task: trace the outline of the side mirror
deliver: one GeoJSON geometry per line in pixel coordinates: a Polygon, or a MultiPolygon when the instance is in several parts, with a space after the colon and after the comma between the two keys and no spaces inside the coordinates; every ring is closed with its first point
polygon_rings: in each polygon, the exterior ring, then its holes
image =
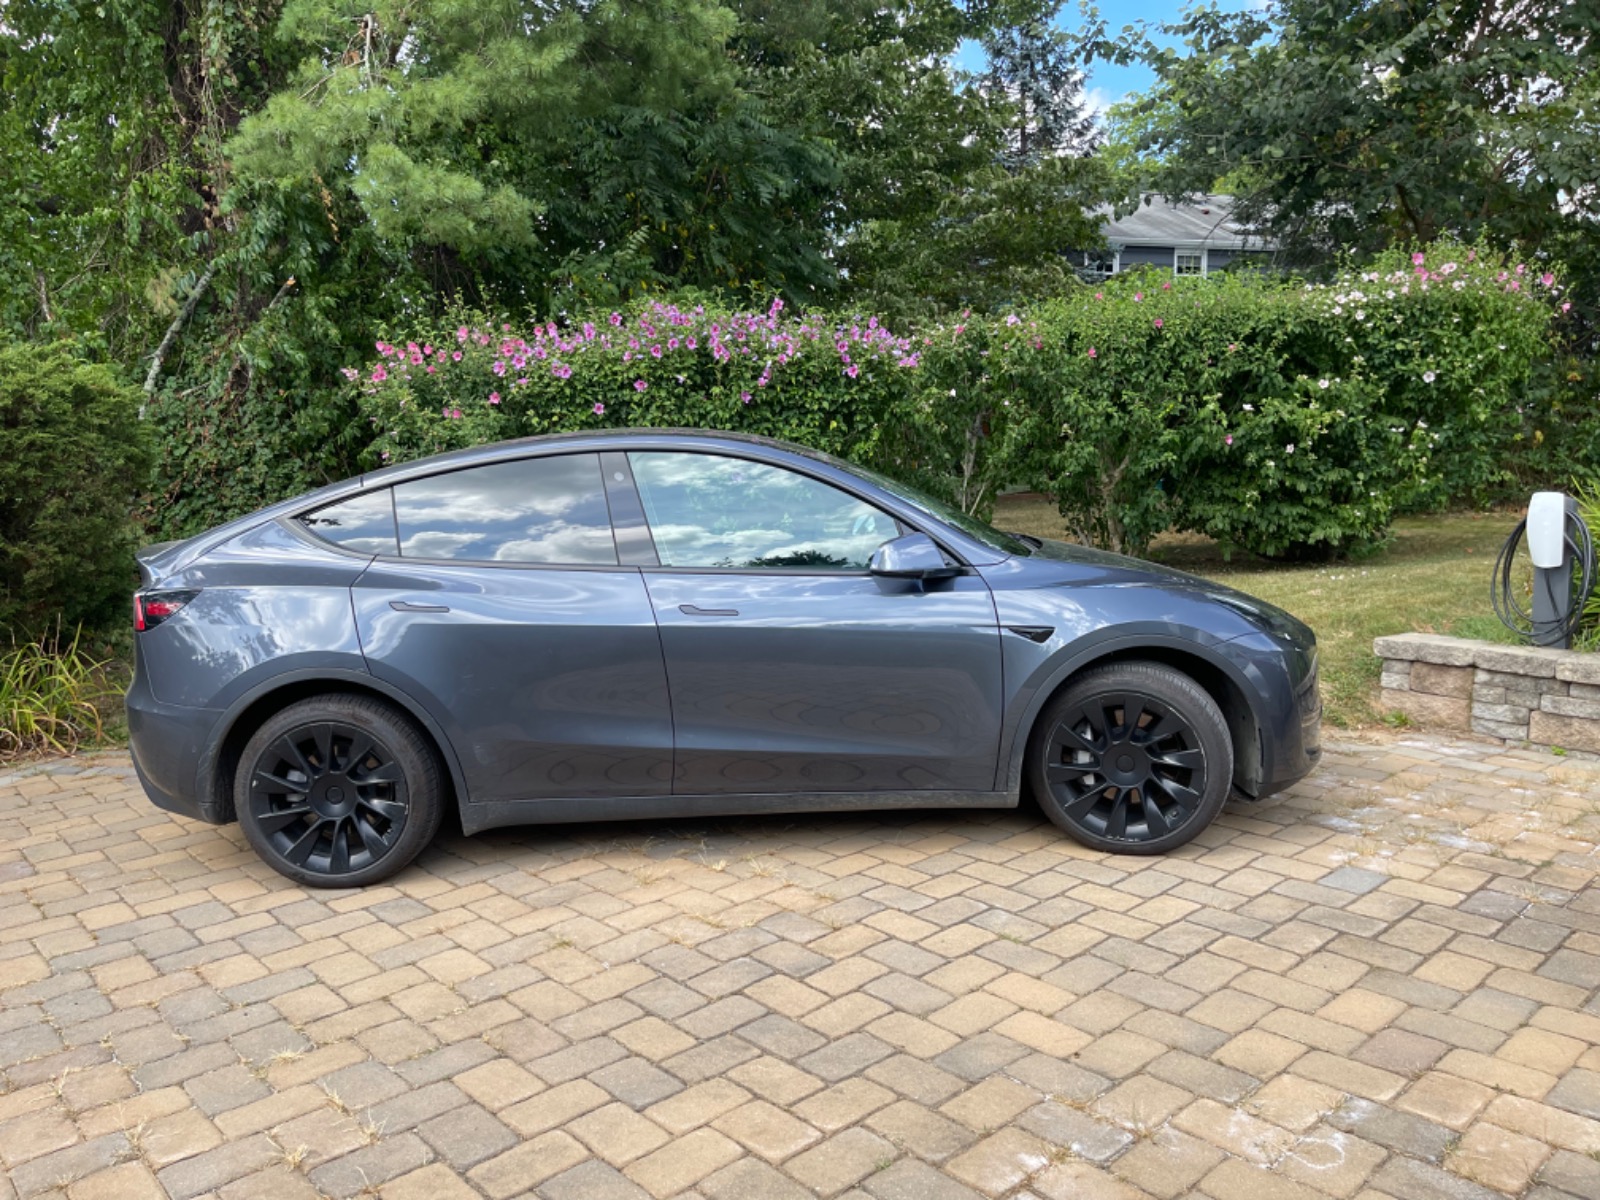
{"type": "Polygon", "coordinates": [[[925,533],[913,532],[884,543],[873,552],[869,564],[869,571],[874,576],[897,579],[930,580],[949,578],[963,573],[961,568],[948,562],[939,547],[925,533]]]}

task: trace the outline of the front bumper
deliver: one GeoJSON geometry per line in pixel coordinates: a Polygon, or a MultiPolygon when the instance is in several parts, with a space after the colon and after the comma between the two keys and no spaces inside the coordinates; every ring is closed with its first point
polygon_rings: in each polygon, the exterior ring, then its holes
{"type": "Polygon", "coordinates": [[[1262,779],[1257,799],[1280,792],[1311,773],[1320,761],[1321,749],[1321,725],[1323,708],[1314,653],[1309,673],[1295,689],[1293,708],[1289,718],[1281,723],[1274,754],[1270,758],[1270,767],[1262,779]]]}
{"type": "Polygon", "coordinates": [[[161,703],[153,694],[136,650],[135,674],[125,698],[130,750],[138,778],[151,801],[163,810],[215,824],[227,823],[227,818],[208,797],[203,801],[198,779],[199,768],[222,715],[217,710],[191,708],[161,703]]]}

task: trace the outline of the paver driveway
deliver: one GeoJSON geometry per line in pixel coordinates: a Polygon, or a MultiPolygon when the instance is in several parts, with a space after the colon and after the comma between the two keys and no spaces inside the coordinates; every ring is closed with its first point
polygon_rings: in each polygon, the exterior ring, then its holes
{"type": "Polygon", "coordinates": [[[0,776],[0,1158],[17,1195],[221,1197],[535,1195],[553,1200],[823,1196],[918,1200],[973,1196],[1348,1197],[1600,1196],[1600,769],[1571,759],[1421,738],[1333,745],[1319,774],[1276,802],[1233,810],[1197,843],[1166,859],[1111,858],[1078,849],[1031,813],[792,818],[514,831],[445,840],[389,886],[347,893],[301,891],[259,865],[236,832],[172,819],[147,806],[121,754],[48,765],[0,776]]]}

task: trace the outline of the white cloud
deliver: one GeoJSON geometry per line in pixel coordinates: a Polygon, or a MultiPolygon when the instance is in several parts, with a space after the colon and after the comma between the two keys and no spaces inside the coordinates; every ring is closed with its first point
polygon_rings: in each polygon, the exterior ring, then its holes
{"type": "Polygon", "coordinates": [[[1085,104],[1088,111],[1097,118],[1103,118],[1111,106],[1127,99],[1127,94],[1113,95],[1104,88],[1090,86],[1086,89],[1084,95],[1085,104]]]}

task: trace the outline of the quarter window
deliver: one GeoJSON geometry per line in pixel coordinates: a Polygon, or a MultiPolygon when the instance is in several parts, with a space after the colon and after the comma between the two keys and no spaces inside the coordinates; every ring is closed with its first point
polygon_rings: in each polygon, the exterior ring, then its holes
{"type": "Polygon", "coordinates": [[[596,454],[577,454],[515,460],[455,471],[394,485],[400,552],[405,557],[511,563],[575,565],[614,564],[618,561],[598,458],[596,454]]]}
{"type": "Polygon", "coordinates": [[[723,456],[670,452],[634,452],[628,456],[662,566],[801,571],[865,570],[874,549],[900,532],[896,520],[875,507],[828,484],[779,467],[723,456]]]}
{"type": "Polygon", "coordinates": [[[394,555],[398,553],[394,511],[389,489],[384,488],[373,492],[365,493],[298,517],[300,524],[319,537],[353,551],[369,554],[394,555]]]}

